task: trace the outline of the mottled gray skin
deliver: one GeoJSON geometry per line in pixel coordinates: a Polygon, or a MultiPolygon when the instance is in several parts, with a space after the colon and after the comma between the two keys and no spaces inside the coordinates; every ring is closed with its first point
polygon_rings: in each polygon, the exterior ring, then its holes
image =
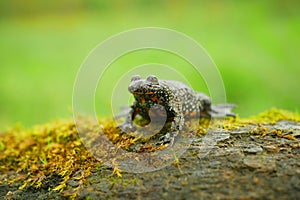
{"type": "MultiPolygon", "coordinates": [[[[210,98],[204,94],[199,92],[195,92],[190,88],[181,82],[168,80],[159,80],[153,75],[148,76],[146,79],[142,79],[139,75],[132,76],[131,82],[128,88],[129,92],[134,96],[135,100],[124,123],[118,126],[121,130],[121,132],[132,132],[136,130],[136,128],[133,121],[138,114],[144,119],[150,122],[156,118],[159,120],[164,113],[160,110],[165,110],[166,116],[166,122],[170,122],[170,126],[166,134],[160,138],[160,142],[158,144],[170,143],[172,145],[175,137],[179,134],[183,127],[185,119],[192,117],[198,117],[202,116],[211,117],[213,113],[219,112],[212,110],[210,98]],[[154,118],[152,109],[152,117],[149,116],[149,108],[154,109],[154,118]]],[[[229,111],[227,114],[221,114],[224,115],[235,115],[229,111]]]]}

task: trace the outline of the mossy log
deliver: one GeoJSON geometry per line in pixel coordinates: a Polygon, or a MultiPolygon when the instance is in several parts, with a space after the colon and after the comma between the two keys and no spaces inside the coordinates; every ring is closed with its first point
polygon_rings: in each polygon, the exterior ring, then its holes
{"type": "MultiPolygon", "coordinates": [[[[135,174],[120,171],[117,167],[105,165],[97,160],[86,150],[77,134],[74,122],[70,120],[61,120],[29,129],[15,128],[0,134],[0,199],[108,199],[112,198],[127,199],[240,199],[300,199],[300,118],[298,114],[280,110],[273,109],[254,117],[247,119],[228,119],[226,123],[221,125],[217,123],[207,128],[199,127],[204,134],[195,134],[195,138],[183,155],[165,168],[151,172],[135,174]]],[[[111,121],[100,120],[108,135],[117,134],[111,121]]],[[[116,138],[116,135],[111,135],[111,138],[116,138]]]]}

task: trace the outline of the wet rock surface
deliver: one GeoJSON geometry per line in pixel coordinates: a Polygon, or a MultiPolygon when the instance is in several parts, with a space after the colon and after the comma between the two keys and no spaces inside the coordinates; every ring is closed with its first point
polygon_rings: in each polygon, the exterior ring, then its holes
{"type": "MultiPolygon", "coordinates": [[[[210,130],[204,138],[196,138],[190,147],[178,161],[161,170],[146,173],[136,174],[123,172],[121,179],[113,174],[113,169],[104,166],[94,169],[92,173],[83,184],[73,180],[67,181],[67,189],[60,193],[47,189],[58,184],[62,180],[57,174],[47,178],[45,184],[41,188],[27,187],[22,190],[18,190],[18,183],[0,185],[0,199],[69,199],[68,194],[77,190],[77,199],[173,199],[300,199],[300,123],[283,121],[273,125],[251,125],[230,130],[210,130]],[[279,137],[278,131],[285,130],[279,137]]],[[[4,179],[7,174],[1,174],[0,179],[4,179]]]]}

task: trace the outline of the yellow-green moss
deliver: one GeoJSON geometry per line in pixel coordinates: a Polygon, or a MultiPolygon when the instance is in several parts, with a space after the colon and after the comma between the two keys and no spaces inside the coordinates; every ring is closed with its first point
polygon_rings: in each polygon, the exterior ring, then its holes
{"type": "Polygon", "coordinates": [[[288,120],[293,121],[300,122],[300,114],[296,112],[292,112],[285,110],[274,108],[271,109],[261,113],[256,116],[250,117],[249,119],[259,123],[276,123],[277,121],[284,120],[288,120]]]}

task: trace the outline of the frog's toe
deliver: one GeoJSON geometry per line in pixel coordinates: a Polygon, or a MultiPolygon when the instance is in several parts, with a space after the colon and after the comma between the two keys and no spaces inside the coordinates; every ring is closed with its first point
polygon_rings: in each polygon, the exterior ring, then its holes
{"type": "Polygon", "coordinates": [[[136,127],[132,124],[128,123],[124,123],[119,125],[118,124],[117,129],[120,129],[120,132],[123,133],[127,133],[134,132],[136,131],[136,127]]]}
{"type": "Polygon", "coordinates": [[[156,143],[156,145],[161,145],[169,143],[169,146],[172,146],[174,142],[175,137],[174,136],[172,133],[169,132],[159,138],[159,142],[156,143]]]}

